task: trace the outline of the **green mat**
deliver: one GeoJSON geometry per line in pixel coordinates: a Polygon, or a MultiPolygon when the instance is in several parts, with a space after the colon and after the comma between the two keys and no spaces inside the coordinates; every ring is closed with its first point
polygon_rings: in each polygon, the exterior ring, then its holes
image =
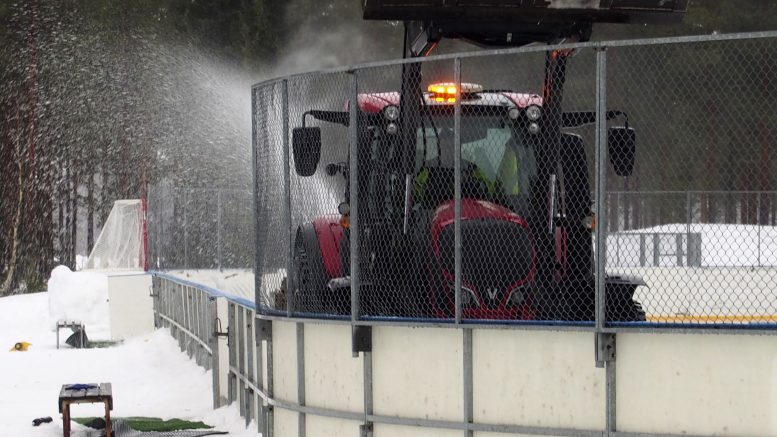
{"type": "MultiPolygon", "coordinates": [[[[201,422],[195,422],[179,419],[175,419],[163,420],[159,418],[143,417],[127,417],[125,418],[111,418],[114,419],[120,419],[126,422],[134,430],[142,432],[156,431],[160,432],[199,429],[212,429],[213,427],[201,422]]],[[[73,418],[72,420],[84,426],[98,418],[95,417],[87,417],[85,418],[73,418]]]]}

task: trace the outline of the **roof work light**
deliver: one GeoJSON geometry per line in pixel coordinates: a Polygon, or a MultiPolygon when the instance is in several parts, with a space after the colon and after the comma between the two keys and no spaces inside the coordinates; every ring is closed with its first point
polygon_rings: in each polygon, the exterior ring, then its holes
{"type": "MultiPolygon", "coordinates": [[[[428,86],[427,90],[430,94],[431,99],[437,102],[447,102],[454,103],[457,95],[457,87],[455,83],[446,82],[444,83],[436,83],[428,86]]],[[[483,91],[483,87],[481,85],[470,83],[460,83],[461,91],[461,98],[464,99],[469,95],[479,93],[483,91]]]]}

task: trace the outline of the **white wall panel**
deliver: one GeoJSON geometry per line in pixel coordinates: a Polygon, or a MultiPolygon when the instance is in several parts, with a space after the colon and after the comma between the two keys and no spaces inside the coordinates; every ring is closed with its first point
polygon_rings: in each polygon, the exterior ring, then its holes
{"type": "Polygon", "coordinates": [[[274,410],[273,425],[274,435],[278,437],[298,437],[298,412],[287,410],[280,408],[275,408],[274,410]]]}
{"type": "Polygon", "coordinates": [[[473,331],[473,411],[475,421],[479,423],[504,424],[585,429],[603,429],[605,422],[605,371],[595,367],[593,333],[510,330],[504,329],[481,329],[473,331]]]}
{"type": "Polygon", "coordinates": [[[144,273],[136,274],[107,275],[110,324],[111,340],[120,340],[146,333],[152,332],[154,328],[153,299],[150,295],[152,276],[144,273]]]}
{"type": "Polygon", "coordinates": [[[362,423],[360,422],[320,416],[306,415],[306,427],[305,431],[306,437],[360,437],[359,427],[362,423]]]}
{"type": "Polygon", "coordinates": [[[375,414],[439,420],[463,420],[463,404],[462,385],[463,381],[462,332],[456,329],[436,328],[416,328],[375,326],[373,330],[373,394],[375,414]]]}
{"type": "Polygon", "coordinates": [[[330,324],[315,324],[307,323],[305,327],[305,375],[306,405],[357,412],[362,412],[364,407],[363,360],[361,356],[354,358],[351,349],[351,326],[330,324]]]}
{"type": "Polygon", "coordinates": [[[373,437],[460,437],[463,435],[463,431],[459,430],[428,428],[408,426],[403,426],[387,424],[379,424],[375,423],[373,429],[373,437]]]}
{"type": "Polygon", "coordinates": [[[617,345],[617,409],[618,429],[622,431],[659,432],[678,434],[777,436],[777,338],[770,336],[739,335],[619,334],[617,345]]]}
{"type": "MultiPolygon", "coordinates": [[[[272,334],[273,342],[272,346],[273,350],[273,380],[274,398],[293,403],[297,403],[297,375],[296,342],[296,323],[282,322],[275,321],[273,324],[272,334]]],[[[279,433],[279,436],[286,436],[279,433]]]]}

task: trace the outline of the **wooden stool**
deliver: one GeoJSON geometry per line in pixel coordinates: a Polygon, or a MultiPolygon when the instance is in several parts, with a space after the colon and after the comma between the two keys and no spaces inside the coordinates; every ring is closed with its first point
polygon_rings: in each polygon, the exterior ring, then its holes
{"type": "Polygon", "coordinates": [[[80,403],[94,403],[101,402],[105,404],[106,437],[111,435],[111,427],[110,412],[113,406],[112,401],[112,390],[111,383],[102,383],[100,384],[83,384],[92,387],[85,389],[68,389],[74,384],[66,384],[62,386],[59,397],[59,412],[62,413],[63,423],[64,437],[70,437],[70,405],[80,403]]]}

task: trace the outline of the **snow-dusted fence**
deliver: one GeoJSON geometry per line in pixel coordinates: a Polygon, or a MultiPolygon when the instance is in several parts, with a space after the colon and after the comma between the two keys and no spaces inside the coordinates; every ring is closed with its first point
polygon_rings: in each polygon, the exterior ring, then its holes
{"type": "MultiPolygon", "coordinates": [[[[262,361],[257,370],[265,437],[346,436],[376,437],[533,435],[634,437],[696,435],[777,435],[777,411],[774,407],[777,268],[719,262],[720,257],[738,258],[759,250],[740,231],[756,223],[762,238],[773,224],[774,201],[769,193],[775,160],[772,144],[777,85],[769,73],[777,68],[777,32],[537,47],[381,63],[289,77],[256,85],[253,90],[255,194],[257,252],[255,341],[262,361]],[[381,153],[388,141],[363,141],[382,132],[399,132],[395,110],[374,110],[386,102],[395,104],[401,71],[417,67],[426,82],[481,83],[486,90],[539,90],[544,78],[527,70],[574,52],[568,63],[564,112],[593,111],[594,126],[569,128],[583,138],[595,203],[583,224],[593,227],[592,294],[575,303],[596,312],[580,320],[561,310],[550,317],[505,317],[503,312],[479,319],[464,311],[472,302],[462,249],[466,242],[457,229],[448,284],[455,306],[449,313],[425,311],[429,301],[413,300],[410,292],[426,273],[409,268],[389,270],[378,249],[405,250],[423,205],[412,205],[416,193],[412,174],[389,175],[399,166],[397,153],[381,153]],[[682,235],[686,263],[663,265],[660,246],[657,265],[612,266],[613,237],[626,233],[661,234],[682,235]],[[315,245],[299,246],[299,229],[318,219],[317,238],[339,225],[327,215],[337,215],[339,202],[349,202],[349,236],[334,235],[320,246],[345,248],[340,257],[325,257],[326,267],[344,275],[313,294],[303,286],[319,280],[304,263],[317,254],[315,245]],[[609,169],[607,144],[608,110],[624,111],[639,140],[633,179],[623,180],[609,169]],[[621,274],[638,274],[646,283],[634,295],[647,309],[647,321],[609,318],[610,287],[621,274]],[[294,137],[320,136],[322,144],[318,171],[295,161],[294,137]],[[632,198],[651,191],[684,193],[702,192],[688,209],[671,202],[632,198]],[[387,278],[402,285],[376,300],[369,288],[387,278]],[[381,224],[368,215],[383,213],[408,219],[381,224]],[[404,232],[375,243],[386,229],[377,225],[394,226],[404,232]],[[607,194],[626,189],[629,199],[607,200],[607,194]],[[366,118],[383,120],[359,130],[366,118]],[[397,210],[392,194],[409,207],[397,210]],[[708,191],[726,191],[719,201],[708,191]],[[698,263],[686,258],[698,248],[698,263]],[[734,189],[747,191],[737,199],[734,189]]],[[[455,168],[462,169],[466,104],[459,98],[454,102],[453,123],[438,119],[436,125],[454,131],[455,168]]],[[[425,132],[432,121],[424,118],[425,128],[417,132],[424,156],[439,149],[439,137],[425,132]]],[[[461,175],[454,177],[453,209],[463,210],[461,175]]],[[[493,263],[512,257],[493,239],[493,263]]],[[[550,262],[580,261],[558,247],[550,262]]],[[[557,229],[581,224],[562,214],[557,229]]],[[[531,229],[563,239],[551,226],[531,229]]],[[[570,304],[560,287],[553,303],[570,304]]],[[[455,212],[445,217],[456,226],[465,221],[455,212]]],[[[539,182],[555,187],[556,177],[539,182]]]]}
{"type": "Polygon", "coordinates": [[[604,328],[662,326],[668,323],[729,329],[777,327],[777,299],[772,291],[777,282],[777,197],[774,192],[777,83],[769,73],[777,69],[777,32],[530,47],[395,61],[289,76],[253,86],[257,306],[260,313],[276,316],[349,319],[361,322],[400,317],[432,323],[575,324],[604,328]],[[624,152],[613,139],[633,134],[637,141],[634,156],[624,152]],[[400,101],[400,91],[418,82],[419,104],[400,101]],[[559,83],[564,83],[563,101],[539,95],[559,83]],[[340,204],[347,215],[347,225],[340,225],[340,204]]]}
{"type": "Polygon", "coordinates": [[[254,260],[251,190],[229,189],[177,188],[162,183],[149,187],[148,204],[149,263],[151,269],[223,269],[250,268],[254,260]]]}

